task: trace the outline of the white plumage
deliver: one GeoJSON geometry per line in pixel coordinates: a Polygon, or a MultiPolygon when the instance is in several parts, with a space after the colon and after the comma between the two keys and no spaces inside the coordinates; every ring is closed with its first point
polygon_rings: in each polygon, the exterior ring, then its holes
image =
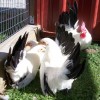
{"type": "MultiPolygon", "coordinates": [[[[27,37],[25,36],[26,38],[22,38],[22,40],[18,43],[18,40],[16,44],[18,44],[17,47],[15,48],[19,51],[14,51],[15,53],[12,57],[13,51],[11,54],[11,48],[10,48],[8,56],[6,61],[5,62],[5,67],[6,71],[9,75],[11,79],[13,84],[11,85],[15,88],[18,88],[19,89],[24,87],[28,85],[35,77],[39,69],[39,67],[41,63],[41,61],[45,51],[45,46],[43,45],[37,45],[33,47],[26,53],[26,52],[24,49],[23,51],[17,48],[21,48],[23,46],[20,46],[24,43],[22,43],[27,37]]],[[[23,42],[25,43],[27,42],[23,42]]]]}
{"type": "MultiPolygon", "coordinates": [[[[57,44],[52,40],[48,38],[45,38],[40,41],[44,41],[46,44],[47,45],[46,50],[43,61],[42,62],[40,69],[40,76],[41,86],[43,93],[45,93],[44,88],[45,88],[44,85],[44,74],[45,72],[46,76],[48,76],[47,80],[50,87],[53,92],[56,93],[58,88],[60,88],[58,84],[61,84],[58,82],[63,82],[59,79],[61,79],[62,76],[63,78],[62,73],[64,72],[61,72],[61,68],[63,63],[64,63],[65,59],[63,57],[61,53],[61,51],[57,44]]],[[[64,69],[63,71],[65,71],[64,69]]]]}
{"type": "MultiPolygon", "coordinates": [[[[69,89],[67,90],[71,89],[73,81],[76,79],[74,78],[69,78],[70,74],[71,74],[71,72],[68,68],[71,64],[71,67],[73,70],[72,66],[74,64],[73,62],[74,60],[71,61],[69,58],[70,56],[70,54],[66,55],[63,54],[60,48],[57,44],[56,42],[49,38],[44,38],[39,42],[45,42],[46,46],[46,50],[43,60],[41,64],[40,71],[40,77],[41,87],[42,91],[45,95],[51,93],[49,94],[54,94],[58,91],[66,89],[69,89]],[[69,76],[67,76],[68,74],[69,76]]],[[[78,57],[77,59],[79,58],[79,54],[77,57],[78,57]]],[[[77,67],[78,69],[78,65],[77,63],[77,67]]],[[[75,64],[77,61],[76,59],[76,61],[75,64]]],[[[80,72],[76,73],[77,74],[80,72]]]]}
{"type": "Polygon", "coordinates": [[[69,34],[71,32],[73,36],[74,39],[75,37],[75,44],[77,44],[79,42],[81,46],[81,48],[82,50],[88,48],[89,45],[91,44],[92,40],[91,34],[89,32],[86,28],[85,24],[83,21],[82,25],[79,26],[78,24],[77,28],[73,28],[68,30],[67,29],[65,26],[65,31],[68,31],[69,34]],[[78,29],[80,26],[81,28],[81,29],[79,32],[78,29]],[[82,28],[82,27],[84,27],[83,31],[82,28]],[[85,31],[85,32],[84,33],[84,31],[85,31]]]}
{"type": "Polygon", "coordinates": [[[26,78],[20,82],[18,84],[18,88],[22,88],[28,85],[35,77],[39,69],[39,67],[41,63],[41,61],[45,51],[45,47],[42,45],[38,45],[34,47],[29,51],[27,52],[26,57],[24,61],[22,61],[22,65],[19,66],[20,68],[22,66],[23,68],[21,73],[25,76],[26,74],[26,78]]]}
{"type": "Polygon", "coordinates": [[[75,40],[75,44],[77,44],[79,42],[81,46],[81,49],[85,49],[89,47],[88,46],[91,44],[92,40],[92,37],[85,25],[85,22],[83,22],[80,24],[79,25],[79,21],[77,17],[78,10],[78,6],[76,1],[75,1],[73,6],[72,7],[69,3],[68,5],[69,9],[69,12],[65,11],[67,12],[62,12],[59,17],[59,25],[60,27],[64,26],[65,27],[65,31],[68,31],[69,34],[71,32],[73,37],[75,40]]]}

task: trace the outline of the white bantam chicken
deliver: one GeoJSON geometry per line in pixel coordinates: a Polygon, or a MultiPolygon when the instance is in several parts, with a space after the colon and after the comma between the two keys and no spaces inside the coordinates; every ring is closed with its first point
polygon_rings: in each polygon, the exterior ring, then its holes
{"type": "Polygon", "coordinates": [[[57,36],[56,36],[58,40],[57,43],[51,39],[49,38],[44,38],[40,40],[40,44],[41,43],[45,45],[46,45],[46,49],[45,54],[43,60],[41,64],[40,71],[40,76],[41,88],[44,95],[50,94],[53,95],[57,93],[55,92],[61,91],[67,89],[69,89],[68,90],[72,88],[72,84],[76,78],[80,76],[82,73],[84,69],[85,63],[85,59],[81,64],[80,61],[80,45],[78,42],[75,46],[74,41],[74,39],[73,39],[71,34],[66,33],[63,28],[58,29],[60,30],[57,32],[62,31],[60,32],[64,35],[63,36],[59,33],[57,33],[57,36]],[[65,39],[62,37],[66,36],[65,39]],[[57,44],[58,42],[58,46],[57,44]]]}
{"type": "Polygon", "coordinates": [[[71,31],[73,38],[74,36],[75,42],[76,45],[79,41],[81,48],[81,49],[85,49],[91,44],[92,40],[91,34],[90,34],[85,25],[85,22],[84,21],[79,24],[79,21],[77,17],[78,10],[78,6],[76,1],[74,1],[74,5],[72,6],[68,3],[69,12],[65,11],[67,12],[63,12],[60,14],[58,22],[59,26],[65,26],[65,30],[68,31],[69,34],[71,31]]]}
{"type": "Polygon", "coordinates": [[[10,83],[12,87],[17,88],[19,89],[24,87],[28,85],[35,77],[39,69],[39,68],[41,61],[42,58],[45,50],[45,46],[43,45],[37,45],[32,48],[26,53],[26,51],[24,50],[26,42],[28,36],[29,35],[25,33],[23,37],[20,36],[18,40],[13,48],[12,54],[11,52],[11,48],[9,49],[9,53],[4,65],[5,67],[5,71],[6,69],[7,74],[10,78],[11,79],[11,83],[10,83]]]}

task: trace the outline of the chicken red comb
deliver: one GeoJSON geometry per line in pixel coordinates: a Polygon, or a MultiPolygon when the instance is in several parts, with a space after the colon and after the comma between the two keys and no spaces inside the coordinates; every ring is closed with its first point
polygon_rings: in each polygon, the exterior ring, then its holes
{"type": "Polygon", "coordinates": [[[86,37],[86,33],[81,33],[80,36],[81,39],[84,39],[86,37]]]}
{"type": "Polygon", "coordinates": [[[86,36],[86,29],[84,21],[83,23],[82,21],[81,30],[80,38],[84,39],[86,36]]]}
{"type": "Polygon", "coordinates": [[[86,31],[85,23],[83,22],[82,21],[81,30],[82,31],[86,31]]]}

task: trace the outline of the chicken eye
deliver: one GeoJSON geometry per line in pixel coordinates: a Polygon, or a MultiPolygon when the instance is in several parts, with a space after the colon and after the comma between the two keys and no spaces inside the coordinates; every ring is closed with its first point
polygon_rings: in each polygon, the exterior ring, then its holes
{"type": "Polygon", "coordinates": [[[44,45],[47,45],[46,42],[42,41],[43,46],[44,45]]]}

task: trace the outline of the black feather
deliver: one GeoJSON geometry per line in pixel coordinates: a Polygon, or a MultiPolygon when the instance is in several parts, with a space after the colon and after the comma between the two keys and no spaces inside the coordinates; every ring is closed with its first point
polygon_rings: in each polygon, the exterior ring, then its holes
{"type": "Polygon", "coordinates": [[[79,77],[82,73],[84,70],[85,65],[85,61],[84,60],[82,64],[80,64],[80,45],[78,42],[77,44],[73,49],[70,56],[69,57],[68,62],[67,60],[66,68],[71,72],[68,74],[66,74],[69,79],[71,79],[74,78],[72,79],[79,77]]]}
{"type": "Polygon", "coordinates": [[[21,51],[16,51],[15,55],[13,57],[12,55],[11,63],[14,70],[17,66],[19,62],[20,52],[21,51]]]}
{"type": "Polygon", "coordinates": [[[78,42],[77,45],[75,45],[71,52],[71,56],[70,54],[69,59],[71,59],[76,60],[74,59],[78,60],[75,58],[78,58],[80,54],[80,44],[78,42]]]}
{"type": "Polygon", "coordinates": [[[59,19],[57,20],[59,20],[59,24],[67,24],[68,26],[69,22],[69,16],[68,12],[63,12],[59,15],[59,19]]]}
{"type": "Polygon", "coordinates": [[[64,55],[70,54],[72,49],[73,49],[73,48],[75,44],[72,42],[65,42],[60,46],[62,46],[61,50],[64,55]]]}
{"type": "Polygon", "coordinates": [[[11,46],[9,49],[9,53],[8,53],[6,61],[5,66],[6,67],[10,66],[10,62],[12,57],[11,52],[11,46]]]}
{"type": "Polygon", "coordinates": [[[28,35],[25,31],[25,35],[24,33],[23,37],[20,36],[17,41],[13,48],[12,55],[13,57],[15,55],[16,51],[20,51],[24,49],[28,35]]]}
{"type": "Polygon", "coordinates": [[[12,53],[11,55],[11,49],[10,47],[9,51],[6,64],[5,66],[8,67],[6,66],[11,66],[14,70],[16,68],[19,62],[19,59],[22,58],[24,47],[25,49],[25,45],[27,40],[28,35],[25,31],[25,35],[24,33],[23,37],[20,36],[17,41],[13,48],[12,53]]]}
{"type": "Polygon", "coordinates": [[[76,0],[74,2],[74,9],[77,16],[78,13],[78,5],[76,1],[76,0]]]}
{"type": "Polygon", "coordinates": [[[82,64],[78,64],[76,69],[74,69],[74,71],[69,74],[67,74],[67,76],[70,80],[71,79],[73,78],[73,79],[77,78],[83,73],[85,66],[85,59],[82,64]]]}
{"type": "Polygon", "coordinates": [[[17,41],[13,48],[12,55],[13,56],[14,56],[16,51],[18,51],[18,50],[20,46],[22,41],[21,36],[20,36],[17,41]]]}
{"type": "Polygon", "coordinates": [[[80,65],[81,67],[79,73],[77,73],[77,75],[73,78],[78,78],[83,72],[85,68],[86,59],[85,61],[84,59],[80,65]]]}
{"type": "Polygon", "coordinates": [[[59,46],[60,45],[66,41],[68,34],[67,30],[65,33],[65,27],[64,26],[60,27],[61,26],[56,26],[56,37],[59,42],[59,46]]]}
{"type": "Polygon", "coordinates": [[[71,28],[74,28],[74,26],[77,21],[78,7],[77,3],[78,2],[74,1],[74,5],[72,7],[71,5],[68,1],[67,3],[69,10],[69,12],[65,11],[67,12],[62,12],[59,16],[59,20],[58,18],[59,24],[63,24],[71,28]]]}
{"type": "Polygon", "coordinates": [[[68,67],[68,68],[72,74],[74,71],[75,70],[79,67],[77,67],[80,62],[80,44],[78,42],[77,44],[73,49],[69,57],[69,61],[70,59],[73,63],[73,66],[72,67],[68,67]]]}
{"type": "Polygon", "coordinates": [[[61,46],[61,49],[62,53],[66,55],[71,52],[73,48],[75,45],[74,40],[75,42],[75,40],[72,35],[72,33],[67,34],[69,33],[66,31],[65,32],[65,27],[64,26],[60,27],[59,25],[57,26],[56,27],[56,38],[59,42],[59,46],[61,46]]]}
{"type": "Polygon", "coordinates": [[[49,94],[54,96],[54,94],[51,90],[46,80],[46,75],[44,73],[44,91],[47,96],[49,94]]]}
{"type": "Polygon", "coordinates": [[[15,60],[15,56],[14,58],[13,56],[10,62],[10,65],[14,71],[17,66],[16,62],[17,63],[15,60]]]}
{"type": "Polygon", "coordinates": [[[22,38],[22,43],[20,49],[21,50],[22,50],[26,47],[25,46],[28,36],[29,35],[25,32],[24,36],[22,38]]]}
{"type": "Polygon", "coordinates": [[[73,9],[74,8],[70,9],[69,14],[69,23],[70,21],[69,27],[73,27],[74,29],[74,26],[77,21],[77,15],[73,9]]]}
{"type": "Polygon", "coordinates": [[[74,28],[74,26],[77,21],[77,17],[78,9],[77,3],[78,2],[74,1],[74,5],[72,7],[69,3],[68,5],[69,9],[69,22],[70,22],[69,26],[74,28]]]}

